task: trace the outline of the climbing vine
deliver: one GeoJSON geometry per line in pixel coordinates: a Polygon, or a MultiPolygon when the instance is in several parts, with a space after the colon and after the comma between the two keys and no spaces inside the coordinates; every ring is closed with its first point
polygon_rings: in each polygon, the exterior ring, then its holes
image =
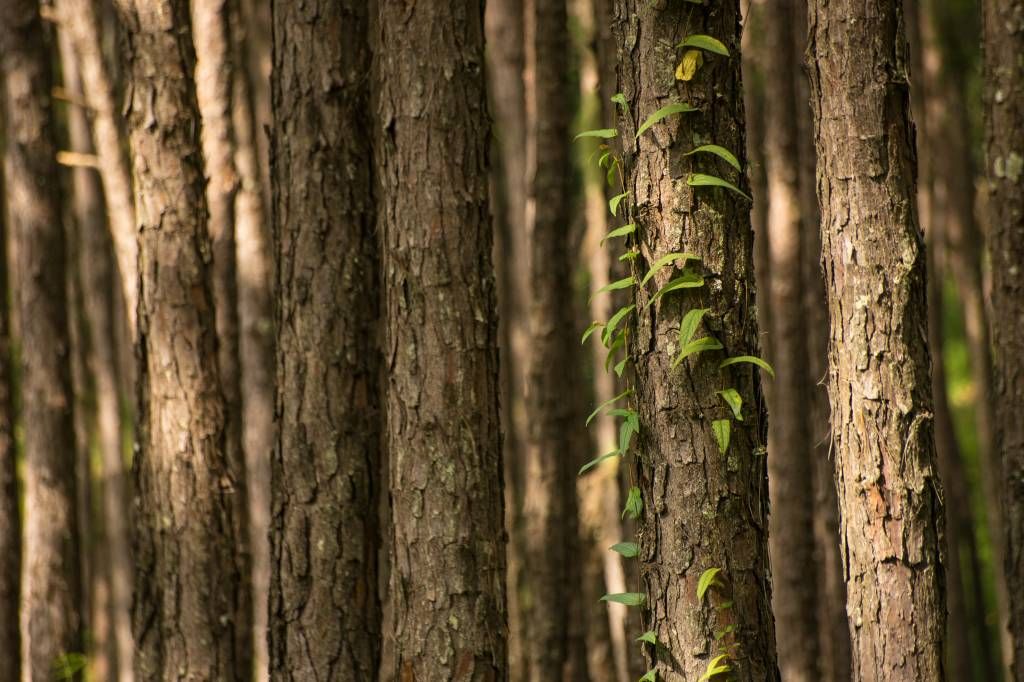
{"type": "MultiPolygon", "coordinates": [[[[625,371],[631,361],[629,339],[634,335],[639,316],[645,315],[675,293],[705,287],[701,258],[692,252],[671,252],[655,259],[640,278],[642,256],[637,234],[644,226],[626,221],[631,213],[631,193],[627,185],[623,159],[614,151],[611,142],[620,135],[617,127],[582,131],[575,140],[598,140],[598,145],[592,157],[604,174],[607,185],[617,192],[608,200],[608,209],[614,220],[625,223],[610,230],[601,241],[601,247],[621,242],[624,249],[617,259],[630,265],[631,275],[605,285],[590,297],[630,289],[633,302],[618,309],[607,321],[594,320],[583,333],[582,344],[597,333],[606,353],[604,368],[627,382],[625,390],[596,407],[587,420],[587,426],[600,414],[619,420],[617,448],[585,464],[579,471],[580,476],[607,459],[618,458],[628,477],[628,493],[622,515],[638,521],[644,509],[643,495],[635,480],[634,439],[642,430],[633,376],[625,371]],[[650,286],[656,275],[668,268],[673,276],[657,289],[650,286]],[[650,294],[641,306],[644,293],[650,294]]],[[[743,421],[743,402],[739,391],[730,384],[726,368],[741,363],[753,364],[774,377],[773,369],[763,359],[749,355],[738,355],[719,361],[723,387],[716,392],[723,405],[723,417],[709,420],[721,456],[728,454],[733,421],[743,421]]],[[[693,308],[684,313],[680,319],[677,346],[671,366],[673,371],[685,362],[705,362],[704,352],[722,350],[724,345],[708,331],[702,331],[704,318],[716,314],[709,308],[693,308]]],[[[688,82],[702,66],[705,53],[729,59],[733,57],[723,43],[710,35],[692,34],[675,46],[681,51],[674,78],[688,82]]],[[[710,566],[699,577],[696,590],[696,603],[717,613],[733,608],[728,579],[721,567],[710,566]]],[[[738,644],[732,641],[733,624],[714,630],[714,655],[708,662],[701,680],[719,680],[734,670],[738,644]]],[[[700,115],[700,110],[681,101],[663,106],[646,117],[634,136],[638,140],[655,126],[675,116],[700,115]]],[[[737,185],[710,172],[691,172],[685,180],[689,186],[710,191],[725,190],[750,199],[737,185]]],[[[654,664],[638,682],[657,682],[659,655],[668,653],[655,630],[648,630],[635,639],[649,650],[654,664]]],[[[717,144],[701,144],[684,154],[697,157],[717,157],[740,174],[744,171],[735,153],[717,144]]],[[[638,586],[635,592],[607,594],[601,600],[642,608],[649,598],[638,586]]],[[[626,559],[640,561],[640,545],[635,539],[618,542],[609,548],[626,559]]],[[[621,92],[611,97],[618,115],[631,116],[626,97],[621,92]]]]}

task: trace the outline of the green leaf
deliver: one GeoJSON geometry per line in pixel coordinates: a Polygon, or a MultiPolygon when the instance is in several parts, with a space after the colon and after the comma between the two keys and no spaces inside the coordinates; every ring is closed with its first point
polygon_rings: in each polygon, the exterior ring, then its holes
{"type": "Polygon", "coordinates": [[[686,313],[680,323],[679,338],[681,344],[688,344],[692,339],[704,315],[711,309],[692,309],[686,313]]]}
{"type": "Polygon", "coordinates": [[[741,409],[742,405],[742,399],[739,393],[733,388],[729,388],[717,392],[730,407],[735,417],[739,421],[743,421],[741,409]]]}
{"type": "Polygon", "coordinates": [[[621,542],[610,547],[610,549],[626,558],[633,558],[637,556],[639,552],[638,544],[631,542],[621,542]]]}
{"type": "Polygon", "coordinates": [[[634,390],[630,388],[625,390],[621,393],[601,403],[588,417],[586,421],[586,425],[589,425],[594,418],[605,408],[626,397],[631,396],[634,390]]]}
{"type": "Polygon", "coordinates": [[[628,111],[628,104],[625,97],[623,93],[617,93],[611,97],[610,101],[620,106],[624,111],[628,111]]]}
{"type": "Polygon", "coordinates": [[[631,312],[636,308],[635,303],[621,308],[611,317],[602,333],[602,344],[606,345],[621,321],[631,312]]]}
{"type": "Polygon", "coordinates": [[[709,186],[722,187],[730,190],[750,200],[752,198],[734,185],[722,179],[712,175],[694,173],[689,175],[687,181],[688,185],[694,187],[709,186]]]}
{"type": "Polygon", "coordinates": [[[708,590],[713,586],[724,586],[719,577],[721,569],[717,567],[713,567],[704,571],[699,578],[697,586],[696,594],[698,602],[702,602],[708,590]]]}
{"type": "Polygon", "coordinates": [[[606,175],[606,182],[608,186],[614,185],[613,184],[616,176],[615,172],[619,164],[618,157],[613,157],[611,162],[608,167],[606,175]]]}
{"type": "Polygon", "coordinates": [[[690,259],[700,261],[700,257],[692,253],[680,252],[673,252],[663,256],[655,261],[641,281],[641,286],[645,285],[655,274],[668,264],[681,259],[683,262],[680,267],[684,267],[690,259]]]}
{"type": "Polygon", "coordinates": [[[684,155],[688,156],[699,153],[711,153],[721,158],[734,167],[738,171],[742,170],[740,164],[737,158],[728,150],[718,145],[711,144],[708,144],[697,147],[684,155]]]}
{"type": "Polygon", "coordinates": [[[637,519],[643,511],[643,505],[640,488],[633,486],[629,490],[625,507],[622,516],[624,517],[628,515],[631,519],[637,519]]]}
{"type": "Polygon", "coordinates": [[[593,294],[590,298],[591,301],[597,296],[603,293],[619,290],[632,286],[635,282],[635,279],[632,275],[627,277],[610,283],[601,288],[593,294]]]}
{"type": "Polygon", "coordinates": [[[671,369],[675,369],[681,362],[691,355],[697,353],[707,351],[718,350],[722,348],[721,343],[713,337],[702,337],[684,345],[671,365],[671,369]]]}
{"type": "Polygon", "coordinates": [[[726,661],[729,654],[720,654],[710,661],[703,675],[699,678],[698,682],[703,682],[710,679],[715,676],[730,672],[731,668],[726,661]]]}
{"type": "Polygon", "coordinates": [[[635,412],[629,411],[626,420],[620,425],[619,438],[619,452],[623,455],[627,455],[631,441],[633,435],[639,432],[639,423],[638,416],[635,412]]]}
{"type": "Polygon", "coordinates": [[[623,604],[627,606],[639,606],[645,603],[647,597],[642,593],[636,593],[629,592],[625,593],[617,593],[607,594],[601,597],[601,601],[608,602],[613,602],[623,604]]]}
{"type": "Polygon", "coordinates": [[[86,667],[88,660],[84,654],[72,652],[59,655],[54,662],[53,667],[53,672],[56,679],[72,679],[75,675],[86,667]]]}
{"type": "Polygon", "coordinates": [[[754,356],[744,355],[742,356],[736,356],[728,358],[720,364],[720,368],[724,368],[730,365],[741,363],[749,363],[757,366],[764,370],[773,378],[775,378],[775,373],[771,365],[762,359],[754,356]]]}
{"type": "Polygon", "coordinates": [[[615,229],[606,234],[599,244],[603,246],[607,240],[626,236],[635,232],[636,226],[632,223],[631,223],[615,229]]]}
{"type": "Polygon", "coordinates": [[[621,378],[625,367],[629,359],[630,358],[626,357],[619,362],[615,365],[613,369],[616,375],[621,378]]]}
{"type": "Polygon", "coordinates": [[[612,139],[618,135],[618,130],[611,128],[607,128],[605,129],[596,129],[583,131],[575,136],[574,141],[584,138],[589,138],[612,139]]]}
{"type": "Polygon", "coordinates": [[[646,672],[641,678],[639,678],[638,682],[657,682],[657,672],[654,668],[646,672]]]}
{"type": "Polygon", "coordinates": [[[585,344],[588,338],[598,329],[605,326],[603,322],[597,321],[593,321],[587,328],[583,334],[581,341],[581,345],[585,344]]]}
{"type": "Polygon", "coordinates": [[[645,632],[635,640],[636,642],[645,643],[657,646],[658,642],[656,632],[651,630],[645,632]]]}
{"type": "Polygon", "coordinates": [[[605,151],[600,157],[597,165],[601,168],[605,168],[606,161],[610,163],[610,159],[612,152],[610,151],[605,151]]]}
{"type": "Polygon", "coordinates": [[[682,289],[691,288],[697,288],[704,285],[704,280],[702,276],[694,272],[685,272],[683,275],[668,282],[659,290],[654,295],[647,303],[645,307],[649,306],[666,294],[682,289]]]}
{"type": "Polygon", "coordinates": [[[635,136],[638,138],[651,127],[671,115],[697,111],[697,109],[685,103],[674,103],[665,106],[659,109],[650,115],[640,127],[635,136]]]}
{"type": "Polygon", "coordinates": [[[616,450],[600,456],[582,466],[578,472],[578,476],[593,468],[602,462],[612,457],[620,455],[620,451],[616,450]]]}
{"type": "Polygon", "coordinates": [[[730,442],[731,428],[731,421],[728,419],[722,419],[712,421],[712,426],[717,443],[721,454],[726,454],[730,442]]]}
{"type": "Polygon", "coordinates": [[[607,373],[615,356],[616,352],[624,347],[628,328],[624,328],[617,331],[613,338],[611,345],[607,347],[608,349],[604,364],[604,369],[607,373]]]}
{"type": "Polygon", "coordinates": [[[725,45],[720,41],[710,36],[701,34],[695,34],[688,37],[678,44],[677,48],[693,47],[701,49],[724,56],[729,56],[729,52],[725,45]]]}
{"type": "Polygon", "coordinates": [[[610,211],[613,216],[617,216],[617,211],[620,204],[622,200],[626,198],[630,193],[627,191],[612,197],[611,198],[608,203],[610,211]]]}
{"type": "Polygon", "coordinates": [[[621,255],[618,259],[620,262],[631,261],[638,257],[640,253],[634,249],[626,252],[621,255]]]}

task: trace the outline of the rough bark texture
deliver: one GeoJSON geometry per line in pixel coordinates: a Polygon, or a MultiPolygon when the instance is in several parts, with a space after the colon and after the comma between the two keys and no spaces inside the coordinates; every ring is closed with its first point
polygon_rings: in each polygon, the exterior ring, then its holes
{"type": "Polygon", "coordinates": [[[506,678],[505,557],[502,493],[502,463],[498,413],[498,377],[491,225],[487,198],[489,121],[483,79],[483,5],[477,0],[447,3],[381,3],[376,32],[376,74],[379,90],[377,133],[381,203],[379,230],[384,241],[385,341],[388,374],[387,429],[393,521],[391,590],[394,612],[394,654],[389,664],[400,680],[502,680],[506,678]]]}
{"type": "Polygon", "coordinates": [[[379,359],[374,330],[378,315],[378,260],[375,236],[369,88],[370,52],[366,41],[370,18],[364,1],[273,4],[275,78],[273,82],[273,203],[278,291],[278,387],[276,407],[280,433],[272,464],[272,521],[270,635],[271,677],[276,680],[370,680],[376,677],[381,653],[381,611],[378,596],[378,497],[381,493],[379,359]]]}
{"type": "Polygon", "coordinates": [[[1002,493],[1005,551],[1004,562],[1009,595],[1009,627],[1013,642],[1012,671],[1014,680],[1024,680],[1024,420],[1020,417],[1024,402],[1024,64],[1020,61],[1024,50],[1024,3],[1019,0],[986,0],[982,3],[985,89],[985,168],[990,216],[990,248],[992,280],[992,346],[994,350],[994,382],[996,451],[1002,464],[1002,493]]]}
{"type": "Polygon", "coordinates": [[[770,421],[768,463],[771,505],[769,533],[771,551],[773,611],[776,622],[779,667],[782,679],[795,682],[820,681],[817,610],[818,586],[814,534],[814,497],[805,493],[813,489],[815,453],[809,412],[805,408],[812,388],[807,361],[809,348],[803,302],[805,287],[801,263],[801,230],[817,227],[802,214],[799,190],[798,127],[797,112],[796,49],[794,37],[794,0],[776,1],[760,15],[764,29],[765,46],[761,51],[767,95],[764,99],[764,149],[768,207],[767,224],[770,286],[761,294],[769,299],[772,352],[769,358],[776,370],[769,401],[770,421]]]}
{"type": "Polygon", "coordinates": [[[47,36],[43,30],[37,1],[20,0],[4,3],[0,9],[0,62],[4,76],[5,134],[5,168],[7,221],[17,247],[17,298],[21,328],[21,382],[25,473],[24,579],[21,599],[25,673],[30,680],[51,680],[54,663],[62,653],[82,652],[84,620],[76,507],[75,438],[67,305],[65,236],[62,221],[50,94],[52,86],[47,36]]]}
{"type": "Polygon", "coordinates": [[[125,53],[129,82],[128,126],[133,155],[136,216],[139,228],[139,315],[136,353],[139,360],[139,441],[135,461],[135,592],[133,620],[136,643],[136,675],[143,679],[196,679],[247,680],[250,663],[238,649],[237,615],[243,602],[242,562],[237,555],[236,482],[228,456],[225,405],[218,375],[215,318],[210,279],[210,248],[199,136],[200,122],[192,73],[195,62],[187,3],[177,0],[137,2],[122,0],[119,5],[125,26],[125,53]]]}
{"type": "Polygon", "coordinates": [[[906,45],[899,4],[886,1],[816,0],[810,4],[812,105],[814,109],[823,256],[830,312],[829,385],[844,565],[848,588],[847,610],[852,642],[853,680],[934,680],[943,678],[944,580],[941,560],[943,508],[933,440],[925,291],[925,256],[914,204],[915,158],[908,99],[906,45]]]}
{"type": "MultiPolygon", "coordinates": [[[[5,210],[7,198],[0,194],[0,679],[20,680],[21,642],[19,622],[21,540],[22,527],[20,518],[16,464],[17,454],[14,431],[13,384],[11,360],[11,335],[8,302],[9,292],[7,250],[8,237],[5,210]]],[[[7,140],[4,107],[0,107],[0,140],[7,140]]],[[[0,187],[4,187],[4,169],[0,166],[0,187]]],[[[4,74],[0,68],[0,88],[3,88],[4,74]]]]}
{"type": "MultiPolygon", "coordinates": [[[[647,599],[647,629],[653,629],[666,651],[648,655],[662,680],[697,680],[722,648],[728,647],[730,664],[738,680],[777,680],[774,628],[771,614],[767,541],[767,488],[764,453],[765,415],[756,373],[747,366],[718,369],[719,361],[730,355],[758,355],[749,202],[723,190],[690,187],[686,182],[690,172],[710,172],[747,184],[712,156],[683,156],[697,144],[715,143],[745,158],[739,47],[739,2],[721,2],[704,8],[629,0],[616,3],[615,29],[619,56],[619,84],[628,101],[630,114],[619,121],[628,171],[626,186],[634,202],[630,218],[638,227],[640,257],[633,263],[638,282],[649,263],[671,251],[699,254],[706,286],[668,295],[642,312],[632,348],[642,429],[639,473],[644,505],[641,538],[641,574],[647,599]],[[720,340],[725,350],[699,354],[673,369],[680,319],[688,309],[710,308],[702,327],[720,340]],[[678,82],[673,78],[680,56],[673,46],[691,32],[713,35],[729,47],[731,58],[707,54],[692,80],[678,82]],[[734,386],[743,398],[744,421],[733,421],[728,454],[721,454],[712,430],[711,419],[727,418],[730,410],[715,392],[734,386]],[[682,100],[700,111],[669,117],[633,142],[638,124],[659,107],[682,100]],[[700,602],[695,594],[700,575],[712,567],[721,569],[724,587],[700,602]],[[718,641],[714,631],[733,627],[718,641]],[[731,600],[730,608],[711,608],[731,600]]],[[[636,287],[636,302],[640,308],[679,271],[666,266],[644,287],[636,287]]]]}

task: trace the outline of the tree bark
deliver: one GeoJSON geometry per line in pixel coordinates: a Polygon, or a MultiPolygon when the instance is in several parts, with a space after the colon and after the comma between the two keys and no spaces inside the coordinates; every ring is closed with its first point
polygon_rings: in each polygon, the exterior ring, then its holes
{"type": "Polygon", "coordinates": [[[1002,463],[1002,494],[1006,575],[1009,597],[1009,627],[1013,642],[1012,678],[1024,681],[1024,484],[1024,421],[1020,418],[1024,403],[1024,246],[1024,83],[1024,72],[1020,60],[1024,47],[1024,3],[1019,0],[986,0],[982,3],[985,95],[985,169],[990,217],[991,296],[992,314],[991,324],[994,371],[995,437],[997,457],[1002,463]]]}
{"type": "Polygon", "coordinates": [[[0,9],[0,71],[4,73],[6,216],[17,247],[17,299],[21,328],[21,361],[20,374],[25,472],[24,582],[22,586],[22,626],[27,679],[51,680],[54,664],[62,654],[82,652],[84,621],[80,567],[80,539],[76,516],[75,443],[67,303],[65,234],[62,222],[51,101],[50,52],[35,0],[5,2],[0,9]]]}
{"type": "Polygon", "coordinates": [[[927,330],[924,250],[915,212],[915,157],[908,101],[906,48],[901,12],[896,2],[815,1],[810,4],[812,102],[819,159],[818,179],[823,255],[831,322],[829,389],[836,460],[836,481],[841,510],[841,544],[848,585],[847,613],[850,625],[854,680],[934,680],[943,678],[945,603],[942,562],[943,506],[934,448],[927,330]]]}
{"type": "Polygon", "coordinates": [[[388,382],[386,443],[389,450],[393,524],[391,575],[395,641],[392,665],[398,678],[410,680],[463,679],[496,680],[506,679],[505,563],[494,286],[487,193],[489,124],[483,78],[483,6],[478,0],[449,3],[381,3],[376,31],[377,135],[381,205],[379,230],[384,242],[385,336],[388,382]]]}
{"type": "Polygon", "coordinates": [[[378,552],[381,546],[377,507],[382,490],[381,447],[380,363],[375,328],[379,316],[378,261],[375,226],[369,90],[370,52],[366,42],[371,18],[365,2],[273,3],[274,62],[273,215],[278,287],[277,416],[280,432],[272,463],[270,638],[271,679],[375,680],[381,656],[381,609],[378,593],[378,552]]]}
{"type": "Polygon", "coordinates": [[[177,0],[142,2],[119,0],[119,8],[125,27],[125,56],[129,81],[128,127],[133,158],[139,240],[139,313],[136,355],[139,359],[139,442],[135,462],[135,592],[133,620],[136,643],[136,675],[146,680],[163,678],[248,680],[251,663],[239,649],[239,609],[244,602],[243,564],[237,553],[237,481],[229,458],[225,404],[218,374],[216,324],[209,264],[210,248],[199,137],[200,121],[192,72],[195,62],[187,3],[177,0]]]}
{"type": "MultiPolygon", "coordinates": [[[[14,429],[16,424],[13,402],[12,342],[10,324],[8,266],[7,253],[8,227],[4,209],[7,201],[0,202],[0,679],[21,680],[21,639],[19,623],[21,579],[20,575],[22,527],[19,508],[18,481],[16,466],[17,454],[14,429]]],[[[0,107],[0,135],[7,140],[5,107],[0,107]]],[[[0,69],[0,91],[6,92],[4,69],[0,69]]],[[[0,163],[0,187],[6,187],[3,167],[0,163]]]]}
{"type": "MultiPolygon", "coordinates": [[[[698,679],[724,647],[734,675],[741,680],[778,680],[769,580],[767,540],[767,488],[764,453],[765,415],[756,373],[744,366],[718,370],[719,361],[730,355],[758,355],[749,203],[731,192],[688,186],[689,172],[727,173],[711,156],[683,156],[697,144],[718,144],[745,159],[739,48],[739,1],[718,3],[711,8],[621,0],[616,5],[615,29],[619,56],[619,85],[629,104],[629,115],[620,119],[632,206],[629,220],[636,222],[640,255],[633,264],[638,283],[649,263],[670,252],[692,252],[699,256],[706,286],[665,296],[641,314],[630,352],[636,364],[636,382],[641,428],[639,479],[644,504],[640,540],[641,574],[647,597],[647,629],[653,630],[668,653],[647,653],[660,678],[669,682],[698,679]],[[723,345],[725,353],[707,352],[672,369],[681,317],[689,308],[709,308],[704,325],[723,345]],[[691,33],[711,35],[723,42],[732,56],[706,55],[691,81],[674,81],[678,55],[671,47],[691,33]],[[715,392],[734,387],[742,397],[744,418],[733,422],[727,455],[721,453],[712,429],[711,419],[726,418],[729,409],[715,392]],[[633,142],[638,123],[661,106],[682,101],[700,110],[668,118],[633,142]],[[724,586],[705,602],[697,597],[698,578],[710,568],[719,568],[724,586]]],[[[673,276],[672,267],[665,267],[647,287],[635,287],[638,310],[673,276]]]]}

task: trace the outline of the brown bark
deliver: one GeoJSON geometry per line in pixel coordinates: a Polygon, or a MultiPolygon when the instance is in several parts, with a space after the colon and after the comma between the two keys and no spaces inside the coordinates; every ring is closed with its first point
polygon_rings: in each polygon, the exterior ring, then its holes
{"type": "Polygon", "coordinates": [[[1019,0],[985,0],[982,4],[985,90],[985,169],[990,217],[989,245],[992,277],[991,305],[992,313],[991,326],[994,370],[995,436],[997,459],[1002,462],[1002,496],[1005,550],[1004,563],[1009,596],[1009,629],[1013,640],[1012,675],[1014,680],[1024,680],[1024,487],[1021,483],[1024,466],[1024,421],[1020,418],[1024,403],[1024,326],[1021,322],[1024,297],[1024,137],[1024,72],[1020,60],[1024,47],[1024,3],[1019,0]]]}
{"type": "Polygon", "coordinates": [[[369,86],[370,52],[365,40],[371,18],[364,2],[356,1],[307,3],[275,2],[273,12],[275,49],[273,167],[273,206],[279,299],[276,412],[280,431],[272,462],[272,500],[270,642],[272,680],[375,680],[380,659],[381,609],[377,593],[379,536],[376,504],[382,490],[379,361],[375,333],[378,311],[378,259],[375,239],[369,86]]]}
{"type": "Polygon", "coordinates": [[[483,79],[483,6],[476,1],[416,4],[382,3],[377,17],[376,78],[379,85],[377,112],[378,184],[382,191],[379,230],[384,242],[385,352],[388,364],[387,430],[393,521],[391,573],[395,642],[392,666],[398,678],[411,680],[462,679],[499,680],[507,677],[501,446],[498,413],[498,382],[492,242],[487,196],[489,123],[483,79]]]}
{"type": "Polygon", "coordinates": [[[0,9],[0,71],[4,73],[5,137],[5,165],[7,222],[17,245],[17,299],[21,328],[21,383],[25,473],[24,582],[22,586],[22,626],[28,680],[51,680],[54,662],[63,654],[82,651],[84,620],[76,511],[75,444],[67,304],[65,235],[62,223],[50,93],[52,87],[47,36],[42,25],[37,1],[21,0],[4,3],[0,9]]]}
{"type": "Polygon", "coordinates": [[[208,260],[210,249],[199,135],[200,121],[192,72],[195,62],[187,3],[181,1],[141,2],[121,0],[118,7],[125,26],[125,55],[129,82],[128,127],[132,152],[139,239],[139,315],[136,353],[139,360],[139,442],[135,462],[135,589],[133,620],[136,643],[136,674],[143,679],[184,678],[230,680],[249,679],[251,663],[238,648],[240,624],[235,621],[244,600],[243,564],[238,554],[236,499],[239,485],[229,459],[225,405],[218,373],[216,324],[208,260]]]}
{"type": "MultiPolygon", "coordinates": [[[[5,211],[7,202],[6,197],[0,194],[0,679],[20,680],[21,662],[21,640],[19,622],[21,539],[22,527],[19,508],[18,481],[16,466],[17,454],[14,430],[13,384],[11,352],[12,345],[8,304],[9,289],[7,251],[8,235],[5,211]]],[[[5,107],[0,107],[0,138],[6,143],[5,107]]],[[[4,168],[0,164],[0,187],[7,187],[4,181],[4,168]]],[[[5,72],[0,68],[0,88],[4,88],[5,72]]]]}
{"type": "MultiPolygon", "coordinates": [[[[758,355],[749,203],[735,194],[687,185],[689,172],[728,173],[711,157],[682,156],[697,144],[715,143],[745,159],[739,48],[739,1],[716,3],[712,9],[642,1],[620,0],[616,5],[615,27],[619,58],[619,84],[630,106],[630,115],[620,120],[632,202],[630,220],[637,222],[641,257],[634,264],[634,276],[642,276],[648,264],[669,252],[692,252],[700,256],[706,286],[665,296],[641,314],[630,352],[636,363],[636,384],[641,426],[639,480],[644,502],[640,540],[641,574],[646,594],[647,629],[654,630],[668,653],[648,653],[662,680],[697,680],[725,646],[733,673],[740,680],[777,680],[767,550],[767,486],[764,455],[765,415],[755,372],[745,367],[718,369],[719,362],[729,355],[758,355]],[[725,351],[700,354],[672,370],[680,320],[688,309],[710,308],[703,326],[722,343],[725,351]],[[690,33],[713,35],[729,48],[730,58],[707,54],[691,81],[673,80],[680,54],[663,46],[675,45],[690,33]],[[727,418],[728,409],[715,392],[733,387],[742,395],[744,420],[732,422],[729,450],[723,457],[712,431],[711,419],[727,418]],[[638,123],[661,106],[683,101],[700,110],[666,119],[633,142],[638,123]],[[709,568],[720,568],[726,588],[705,603],[695,595],[700,576],[709,568]],[[729,608],[714,609],[711,602],[731,601],[729,608]],[[714,632],[731,627],[719,641],[714,632]]],[[[647,287],[635,287],[638,309],[676,273],[666,266],[647,287]]]]}
{"type": "Polygon", "coordinates": [[[829,389],[836,460],[836,479],[841,511],[841,544],[848,585],[847,611],[852,641],[853,679],[941,680],[945,620],[942,551],[943,506],[933,439],[926,309],[924,252],[914,205],[915,159],[907,89],[906,45],[900,8],[894,2],[817,1],[810,3],[812,101],[819,161],[818,179],[823,255],[831,322],[829,389]]]}

